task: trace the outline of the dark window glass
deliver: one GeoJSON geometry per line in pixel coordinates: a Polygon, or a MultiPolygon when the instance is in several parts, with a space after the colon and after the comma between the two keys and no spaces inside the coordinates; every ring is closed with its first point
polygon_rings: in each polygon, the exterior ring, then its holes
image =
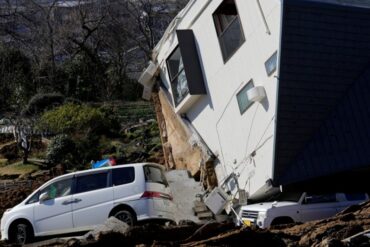
{"type": "Polygon", "coordinates": [[[240,111],[241,115],[242,114],[254,103],[248,99],[247,95],[247,91],[254,87],[253,81],[251,80],[238,92],[237,97],[238,104],[240,111]]]}
{"type": "Polygon", "coordinates": [[[277,52],[276,52],[265,62],[265,66],[268,77],[269,76],[275,72],[277,67],[277,52]]]}
{"type": "Polygon", "coordinates": [[[336,202],[336,194],[334,193],[330,193],[332,194],[314,195],[315,194],[311,195],[310,194],[306,195],[305,199],[305,203],[307,204],[324,203],[336,202]]]}
{"type": "Polygon", "coordinates": [[[300,192],[282,192],[280,193],[275,195],[267,200],[268,201],[272,201],[270,202],[277,201],[285,201],[298,202],[302,196],[302,193],[300,192]]]}
{"type": "Polygon", "coordinates": [[[143,167],[144,169],[145,178],[146,182],[160,183],[166,186],[168,186],[168,183],[162,170],[160,168],[153,166],[148,165],[143,167]]]}
{"type": "Polygon", "coordinates": [[[48,199],[54,199],[60,197],[67,196],[71,194],[72,182],[72,178],[68,179],[67,179],[55,182],[45,188],[40,191],[39,195],[40,195],[46,192],[48,195],[48,199]]]}
{"type": "Polygon", "coordinates": [[[133,182],[135,179],[135,169],[132,167],[125,167],[127,168],[112,169],[112,181],[113,185],[118,186],[118,185],[127,184],[133,182]]]}
{"type": "Polygon", "coordinates": [[[172,93],[173,95],[175,106],[179,105],[184,98],[188,95],[189,91],[187,80],[184,68],[180,50],[181,49],[177,48],[176,49],[172,54],[167,61],[167,65],[171,82],[172,93]]]}
{"type": "Polygon", "coordinates": [[[29,200],[28,200],[26,204],[31,204],[39,201],[40,192],[35,193],[29,200]]]}
{"type": "Polygon", "coordinates": [[[366,196],[365,193],[345,193],[345,196],[348,201],[355,201],[366,200],[366,196]]]}
{"type": "Polygon", "coordinates": [[[224,60],[225,61],[229,59],[244,42],[245,40],[240,20],[234,0],[224,0],[218,8],[213,15],[220,44],[224,60]]]}
{"type": "Polygon", "coordinates": [[[107,187],[107,173],[95,173],[97,174],[93,174],[82,176],[80,176],[76,178],[76,193],[88,192],[89,191],[100,189],[107,187]]]}

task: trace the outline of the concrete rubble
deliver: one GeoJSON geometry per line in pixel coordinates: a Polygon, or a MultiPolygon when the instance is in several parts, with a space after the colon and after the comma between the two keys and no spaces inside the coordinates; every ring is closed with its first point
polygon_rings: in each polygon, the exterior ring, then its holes
{"type": "MultiPolygon", "coordinates": [[[[82,236],[62,237],[46,240],[28,245],[28,247],[55,246],[65,247],[78,246],[305,246],[326,247],[337,246],[341,247],[362,246],[370,246],[370,202],[350,207],[331,218],[299,224],[277,226],[264,230],[246,227],[237,227],[232,223],[218,223],[214,220],[208,221],[201,221],[195,216],[193,211],[195,195],[203,193],[200,183],[189,177],[187,170],[169,171],[167,177],[173,196],[175,204],[175,214],[177,225],[162,225],[152,222],[131,227],[113,217],[109,218],[104,225],[98,227],[82,236]]],[[[0,246],[14,246],[6,243],[0,242],[0,246]]],[[[28,194],[23,193],[19,198],[28,194]]]]}
{"type": "Polygon", "coordinates": [[[175,206],[174,210],[176,222],[179,222],[183,220],[189,220],[195,222],[199,222],[199,218],[195,216],[193,211],[195,196],[203,193],[200,183],[195,181],[194,179],[189,176],[189,172],[186,170],[173,170],[166,173],[166,176],[172,193],[173,199],[175,206]]]}
{"type": "MultiPolygon", "coordinates": [[[[98,233],[98,238],[89,240],[78,238],[65,239],[63,243],[61,239],[57,239],[52,242],[36,245],[39,246],[59,246],[63,247],[78,246],[179,246],[185,247],[194,246],[304,246],[327,247],[336,246],[340,247],[363,246],[370,246],[369,229],[370,231],[370,201],[360,206],[352,207],[328,219],[300,224],[279,226],[265,230],[255,228],[243,227],[236,227],[230,223],[223,223],[209,222],[205,224],[198,224],[194,223],[190,224],[173,226],[164,226],[153,224],[147,224],[119,230],[106,231],[104,227],[102,232],[98,233]]],[[[111,229],[117,229],[115,225],[111,229]]]]}

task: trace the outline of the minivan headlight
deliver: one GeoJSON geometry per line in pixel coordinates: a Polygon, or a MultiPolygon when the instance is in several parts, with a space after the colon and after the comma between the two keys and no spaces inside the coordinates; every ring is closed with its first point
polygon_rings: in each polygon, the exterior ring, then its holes
{"type": "Polygon", "coordinates": [[[5,213],[7,213],[11,211],[12,209],[13,208],[9,208],[5,210],[5,213]]]}

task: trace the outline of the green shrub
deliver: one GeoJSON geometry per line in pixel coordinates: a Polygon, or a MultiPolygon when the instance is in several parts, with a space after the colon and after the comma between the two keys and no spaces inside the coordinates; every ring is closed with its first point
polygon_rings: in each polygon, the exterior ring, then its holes
{"type": "Polygon", "coordinates": [[[92,107],[85,105],[80,105],[69,103],[62,106],[56,108],[43,114],[38,125],[41,129],[61,134],[61,133],[66,134],[73,135],[84,134],[85,136],[93,134],[101,133],[110,132],[114,129],[118,128],[117,122],[114,121],[114,116],[99,108],[92,107]]]}
{"type": "Polygon", "coordinates": [[[47,149],[46,156],[47,162],[54,165],[59,164],[63,164],[70,165],[75,163],[76,162],[75,158],[76,158],[77,151],[76,153],[76,147],[75,143],[71,138],[66,135],[62,134],[63,135],[58,135],[53,138],[52,139],[47,149]]]}
{"type": "Polygon", "coordinates": [[[41,93],[33,96],[23,111],[23,114],[31,115],[34,114],[38,114],[44,112],[45,110],[49,110],[53,108],[54,107],[62,105],[65,99],[63,95],[58,93],[41,93]]]}

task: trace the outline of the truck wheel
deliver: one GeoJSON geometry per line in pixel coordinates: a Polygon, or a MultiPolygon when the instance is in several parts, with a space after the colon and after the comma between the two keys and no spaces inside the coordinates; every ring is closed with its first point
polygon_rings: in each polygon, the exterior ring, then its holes
{"type": "Polygon", "coordinates": [[[133,226],[134,225],[136,221],[135,217],[132,213],[127,210],[118,210],[113,216],[129,225],[129,226],[133,226]]]}
{"type": "Polygon", "coordinates": [[[279,217],[277,218],[276,218],[272,221],[271,226],[281,225],[294,223],[294,220],[292,218],[288,217],[279,217]]]}

